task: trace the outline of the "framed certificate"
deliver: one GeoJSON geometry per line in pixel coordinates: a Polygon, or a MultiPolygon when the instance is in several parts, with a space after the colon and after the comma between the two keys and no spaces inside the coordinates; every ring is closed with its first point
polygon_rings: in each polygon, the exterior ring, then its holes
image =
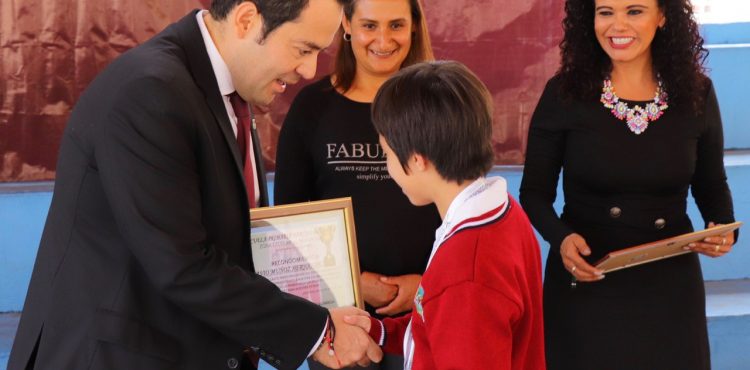
{"type": "Polygon", "coordinates": [[[682,248],[690,243],[700,241],[707,237],[722,235],[733,231],[741,226],[743,222],[736,222],[728,224],[715,226],[711,228],[684,234],[669,238],[635,246],[611,252],[594,264],[595,267],[602,270],[606,273],[623,269],[647,263],[693,252],[682,248]]]}
{"type": "Polygon", "coordinates": [[[364,309],[359,284],[359,265],[351,197],[328,200],[250,209],[250,231],[252,256],[256,273],[267,278],[285,292],[304,298],[328,308],[348,306],[354,306],[364,309]]]}

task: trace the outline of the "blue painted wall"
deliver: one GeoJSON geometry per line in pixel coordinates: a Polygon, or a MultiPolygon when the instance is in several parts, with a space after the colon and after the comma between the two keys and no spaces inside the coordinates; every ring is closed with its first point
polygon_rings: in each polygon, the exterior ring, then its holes
{"type": "Polygon", "coordinates": [[[750,148],[750,130],[746,127],[750,116],[750,104],[747,104],[747,90],[750,85],[750,23],[735,23],[733,24],[711,25],[702,25],[702,33],[706,41],[706,46],[709,50],[707,66],[716,90],[725,130],[725,148],[750,148]]]}
{"type": "Polygon", "coordinates": [[[746,22],[742,23],[716,24],[701,25],[701,34],[703,35],[706,45],[714,45],[737,44],[750,43],[750,31],[749,33],[750,23],[746,22]]]}
{"type": "MultiPolygon", "coordinates": [[[[0,194],[0,233],[2,244],[0,251],[0,312],[21,310],[46,215],[51,199],[51,192],[30,192],[22,193],[0,194]]],[[[744,278],[750,278],[750,241],[750,237],[746,232],[729,256],[719,259],[702,258],[704,275],[707,280],[720,280],[744,278]]],[[[736,219],[750,222],[750,192],[743,191],[750,182],[750,165],[727,166],[730,185],[734,196],[736,219]]],[[[493,175],[500,175],[507,179],[510,192],[517,198],[521,177],[521,167],[509,169],[500,169],[493,171],[493,175]]],[[[691,199],[689,214],[697,230],[702,228],[702,220],[694,204],[691,199]]],[[[539,236],[545,260],[549,246],[539,236]]],[[[562,207],[562,199],[558,199],[556,206],[559,211],[562,207]]],[[[562,190],[558,188],[558,194],[562,194],[562,190]]]]}
{"type": "Polygon", "coordinates": [[[0,312],[15,311],[21,310],[30,278],[43,226],[51,199],[51,192],[29,192],[27,193],[18,193],[0,194],[0,312]]]}
{"type": "MultiPolygon", "coordinates": [[[[747,91],[750,86],[750,45],[743,47],[721,48],[711,48],[707,63],[710,69],[709,74],[713,80],[719,103],[724,126],[725,148],[738,149],[750,148],[750,129],[748,129],[748,121],[750,117],[750,105],[747,101],[749,96],[747,91]]],[[[750,24],[747,31],[750,35],[750,24]]]]}

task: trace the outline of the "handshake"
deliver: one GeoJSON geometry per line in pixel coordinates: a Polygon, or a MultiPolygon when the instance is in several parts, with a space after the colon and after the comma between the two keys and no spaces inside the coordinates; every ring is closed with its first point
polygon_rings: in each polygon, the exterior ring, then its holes
{"type": "Polygon", "coordinates": [[[381,361],[383,354],[378,344],[371,339],[369,332],[371,325],[370,315],[366,312],[354,307],[342,307],[329,310],[333,328],[329,327],[320,346],[312,355],[313,359],[332,369],[339,369],[345,367],[350,367],[356,364],[360,366],[367,366],[373,361],[377,363],[381,361]]]}

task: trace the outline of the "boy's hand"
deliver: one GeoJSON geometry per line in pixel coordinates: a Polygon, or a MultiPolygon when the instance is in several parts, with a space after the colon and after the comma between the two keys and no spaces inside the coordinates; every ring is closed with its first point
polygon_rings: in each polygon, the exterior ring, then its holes
{"type": "Polygon", "coordinates": [[[378,314],[390,316],[411,310],[413,306],[413,301],[421,279],[421,275],[417,274],[409,274],[392,277],[381,277],[380,280],[382,283],[397,287],[398,293],[396,297],[386,306],[375,310],[378,314]]]}
{"type": "Polygon", "coordinates": [[[390,285],[382,282],[381,279],[384,276],[366,271],[361,273],[360,282],[364,301],[368,304],[376,308],[382,307],[392,302],[397,295],[399,290],[398,286],[390,285]]]}

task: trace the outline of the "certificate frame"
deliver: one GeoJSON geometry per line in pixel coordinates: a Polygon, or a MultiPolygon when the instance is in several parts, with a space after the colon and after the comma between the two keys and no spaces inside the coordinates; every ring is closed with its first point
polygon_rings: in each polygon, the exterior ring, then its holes
{"type": "Polygon", "coordinates": [[[250,209],[250,247],[256,273],[267,278],[286,292],[304,298],[328,308],[347,306],[355,306],[364,310],[364,304],[359,281],[359,262],[352,202],[350,197],[341,198],[250,209]]]}
{"type": "Polygon", "coordinates": [[[707,237],[725,234],[733,231],[739,228],[743,223],[739,221],[728,224],[719,225],[706,229],[679,235],[673,237],[614,251],[609,253],[594,264],[595,267],[607,273],[684,254],[692,253],[694,251],[688,250],[684,250],[683,247],[690,243],[700,241],[707,237]]]}

